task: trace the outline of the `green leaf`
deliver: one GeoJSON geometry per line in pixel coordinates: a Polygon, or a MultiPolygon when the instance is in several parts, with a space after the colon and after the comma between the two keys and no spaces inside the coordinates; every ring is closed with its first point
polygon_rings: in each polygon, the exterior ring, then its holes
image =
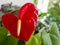
{"type": "Polygon", "coordinates": [[[28,42],[27,41],[26,45],[38,45],[38,41],[36,37],[34,36],[32,36],[28,42]]]}
{"type": "Polygon", "coordinates": [[[54,35],[50,34],[51,39],[52,43],[52,45],[60,45],[60,41],[59,38],[54,35]]]}
{"type": "Polygon", "coordinates": [[[41,32],[38,33],[34,36],[36,37],[38,41],[38,45],[41,45],[42,43],[42,41],[41,32]]]}
{"type": "Polygon", "coordinates": [[[60,33],[59,35],[59,29],[56,23],[51,23],[50,32],[50,34],[52,34],[56,36],[57,37],[59,37],[60,33]]]}
{"type": "Polygon", "coordinates": [[[2,45],[17,45],[18,44],[18,40],[15,38],[11,36],[8,36],[5,41],[4,41],[2,45]]]}
{"type": "Polygon", "coordinates": [[[50,37],[53,45],[60,45],[60,36],[58,26],[57,27],[56,23],[52,23],[50,29],[50,37]]]}
{"type": "Polygon", "coordinates": [[[34,0],[34,4],[37,5],[38,1],[39,0],[34,0]]]}
{"type": "Polygon", "coordinates": [[[38,45],[38,41],[36,37],[34,35],[31,41],[31,45],[38,45]]]}
{"type": "Polygon", "coordinates": [[[42,31],[46,28],[44,27],[39,31],[40,32],[36,34],[35,37],[36,37],[38,41],[38,45],[41,45],[42,43],[42,36],[41,38],[42,34],[42,31]]]}
{"type": "Polygon", "coordinates": [[[47,13],[42,13],[38,16],[41,17],[43,17],[47,15],[47,13]]]}
{"type": "Polygon", "coordinates": [[[43,45],[52,45],[52,44],[49,34],[44,30],[43,29],[42,35],[43,45]]]}
{"type": "Polygon", "coordinates": [[[8,31],[3,27],[0,27],[0,44],[6,39],[8,31]]]}

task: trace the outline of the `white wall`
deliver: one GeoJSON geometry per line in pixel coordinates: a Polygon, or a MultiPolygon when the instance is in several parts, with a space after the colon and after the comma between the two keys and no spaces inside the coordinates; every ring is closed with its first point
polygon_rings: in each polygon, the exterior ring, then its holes
{"type": "Polygon", "coordinates": [[[38,0],[38,3],[37,8],[42,12],[47,12],[48,8],[49,0],[38,0]]]}

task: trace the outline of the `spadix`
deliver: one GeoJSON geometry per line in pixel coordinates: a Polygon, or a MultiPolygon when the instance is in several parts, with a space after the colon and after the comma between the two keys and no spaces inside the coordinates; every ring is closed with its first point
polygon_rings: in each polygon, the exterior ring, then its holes
{"type": "Polygon", "coordinates": [[[17,31],[17,35],[19,36],[20,35],[21,25],[21,20],[18,20],[17,31]]]}

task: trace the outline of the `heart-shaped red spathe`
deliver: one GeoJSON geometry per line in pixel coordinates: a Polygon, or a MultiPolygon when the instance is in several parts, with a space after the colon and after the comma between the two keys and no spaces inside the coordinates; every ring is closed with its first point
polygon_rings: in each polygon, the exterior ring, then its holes
{"type": "Polygon", "coordinates": [[[6,29],[8,29],[11,34],[12,35],[17,38],[24,41],[28,41],[31,35],[35,29],[37,22],[38,11],[37,10],[35,6],[33,6],[35,5],[31,3],[27,3],[21,7],[18,13],[18,17],[17,17],[13,14],[4,14],[2,17],[2,21],[6,29]],[[20,18],[21,21],[21,25],[20,34],[21,35],[17,36],[17,23],[20,18]]]}

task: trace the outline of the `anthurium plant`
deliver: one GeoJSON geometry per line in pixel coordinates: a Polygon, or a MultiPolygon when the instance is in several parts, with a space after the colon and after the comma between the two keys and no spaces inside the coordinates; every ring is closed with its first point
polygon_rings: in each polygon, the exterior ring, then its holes
{"type": "MultiPolygon", "coordinates": [[[[24,4],[21,8],[20,6],[20,10],[19,8],[18,11],[17,10],[9,12],[8,10],[8,13],[3,14],[0,22],[1,26],[0,27],[0,45],[60,45],[60,36],[59,29],[56,23],[55,22],[51,22],[49,27],[48,28],[44,27],[46,26],[44,25],[43,24],[38,21],[38,20],[40,16],[38,13],[38,10],[34,4],[30,3],[28,3],[24,4]],[[40,27],[43,25],[43,26],[43,28],[41,28],[40,27]],[[17,16],[15,13],[15,12],[17,12],[17,16]],[[41,29],[37,29],[39,28],[40,28],[41,29]],[[38,15],[39,15],[39,16],[38,17],[38,15]]],[[[42,16],[42,17],[46,15],[48,13],[44,13],[40,15],[42,16]]],[[[35,2],[35,1],[34,0],[34,2],[35,2]]],[[[10,6],[11,6],[11,5],[10,4],[10,6]]]]}
{"type": "Polygon", "coordinates": [[[38,11],[35,6],[31,3],[26,3],[26,4],[22,6],[18,12],[18,16],[17,17],[13,14],[4,14],[2,17],[2,21],[6,29],[9,30],[10,33],[15,37],[19,39],[24,41],[28,41],[33,31],[34,31],[37,24],[38,11]],[[13,28],[13,29],[12,30],[12,28],[13,28]]]}

